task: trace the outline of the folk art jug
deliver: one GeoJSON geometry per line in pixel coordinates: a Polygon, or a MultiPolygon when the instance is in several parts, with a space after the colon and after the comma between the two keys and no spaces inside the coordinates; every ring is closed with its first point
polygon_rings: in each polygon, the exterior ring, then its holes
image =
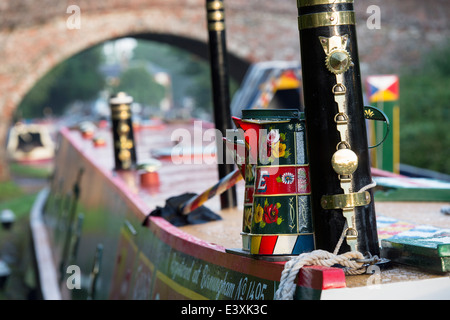
{"type": "Polygon", "coordinates": [[[254,255],[296,255],[314,250],[314,236],[310,197],[309,166],[306,145],[304,114],[296,109],[250,109],[242,111],[242,119],[232,117],[241,138],[236,141],[226,140],[228,148],[232,148],[235,154],[234,159],[245,179],[245,191],[242,230],[242,250],[254,255]]]}

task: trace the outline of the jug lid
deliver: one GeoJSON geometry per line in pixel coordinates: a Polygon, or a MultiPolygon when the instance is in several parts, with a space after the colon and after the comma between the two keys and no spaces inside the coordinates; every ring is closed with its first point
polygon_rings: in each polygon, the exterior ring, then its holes
{"type": "Polygon", "coordinates": [[[297,119],[304,120],[304,112],[302,112],[297,109],[243,109],[242,112],[242,119],[251,119],[270,120],[272,119],[276,121],[283,120],[297,119]]]}

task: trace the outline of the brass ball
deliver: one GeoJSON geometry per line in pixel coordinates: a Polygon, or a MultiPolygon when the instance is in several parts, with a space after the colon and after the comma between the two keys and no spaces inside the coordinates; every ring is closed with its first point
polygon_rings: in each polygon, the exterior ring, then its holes
{"type": "Polygon", "coordinates": [[[119,130],[118,128],[119,134],[127,134],[130,130],[130,128],[128,124],[126,123],[121,123],[119,126],[119,130]]]}
{"type": "Polygon", "coordinates": [[[357,169],[358,165],[358,158],[356,154],[352,150],[348,149],[340,149],[335,152],[332,157],[331,163],[334,170],[337,174],[342,175],[349,175],[353,173],[357,169]]]}

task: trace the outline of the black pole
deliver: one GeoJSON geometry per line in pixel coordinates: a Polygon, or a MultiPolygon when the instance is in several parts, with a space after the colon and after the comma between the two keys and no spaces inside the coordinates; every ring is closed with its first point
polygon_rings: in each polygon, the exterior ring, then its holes
{"type": "Polygon", "coordinates": [[[115,170],[129,170],[135,168],[136,164],[136,153],[132,121],[131,102],[132,104],[133,98],[122,91],[113,96],[109,100],[111,112],[112,129],[114,148],[115,170]]]}
{"type": "Polygon", "coordinates": [[[356,34],[353,0],[298,0],[299,26],[300,42],[308,149],[310,160],[310,168],[312,208],[316,238],[316,248],[334,252],[344,231],[345,241],[342,242],[339,253],[354,250],[364,253],[369,252],[373,255],[379,255],[379,250],[373,196],[369,188],[365,190],[372,183],[366,131],[363,113],[363,102],[356,34]]]}
{"type": "MultiPolygon", "coordinates": [[[[209,56],[211,68],[211,73],[214,111],[214,118],[216,129],[220,130],[224,138],[226,135],[226,130],[232,128],[230,107],[229,80],[227,55],[225,29],[224,8],[223,0],[206,0],[207,23],[209,38],[209,56]]],[[[234,164],[227,163],[223,146],[222,138],[216,137],[217,147],[219,179],[223,178],[234,170],[234,164]]],[[[221,208],[224,209],[237,206],[235,186],[221,194],[221,208]]]]}

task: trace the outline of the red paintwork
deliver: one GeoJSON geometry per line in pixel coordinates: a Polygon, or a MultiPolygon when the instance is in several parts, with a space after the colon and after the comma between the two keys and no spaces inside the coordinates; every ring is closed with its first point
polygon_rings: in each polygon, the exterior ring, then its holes
{"type": "Polygon", "coordinates": [[[323,266],[308,266],[304,267],[300,270],[299,281],[298,286],[306,287],[318,290],[323,290],[337,288],[342,288],[346,287],[345,276],[341,269],[325,267],[323,266]]]}

